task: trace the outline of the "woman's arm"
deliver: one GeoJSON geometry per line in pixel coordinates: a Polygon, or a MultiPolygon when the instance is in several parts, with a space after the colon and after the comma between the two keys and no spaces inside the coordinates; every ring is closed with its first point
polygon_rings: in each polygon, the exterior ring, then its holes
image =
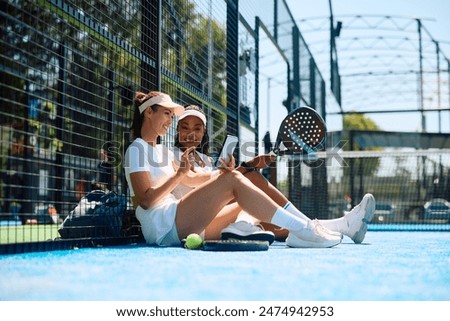
{"type": "Polygon", "coordinates": [[[262,154],[264,155],[259,155],[248,161],[244,162],[238,167],[235,169],[244,174],[248,172],[265,168],[271,165],[276,160],[276,156],[271,154],[262,154]]]}
{"type": "Polygon", "coordinates": [[[213,172],[194,172],[191,170],[182,178],[182,183],[190,187],[196,187],[211,179],[213,172]]]}
{"type": "MultiPolygon", "coordinates": [[[[184,185],[195,188],[196,187],[211,179],[211,177],[215,176],[216,172],[212,169],[212,160],[210,157],[203,154],[196,156],[195,152],[189,155],[191,164],[191,169],[183,179],[182,182],[184,185]],[[197,167],[195,162],[199,163],[200,165],[202,162],[204,167],[201,166],[197,167]],[[198,160],[197,160],[193,157],[198,157],[198,160]]],[[[176,169],[179,165],[179,161],[177,160],[180,156],[181,151],[179,149],[175,151],[175,157],[174,168],[176,169]]]]}
{"type": "Polygon", "coordinates": [[[131,183],[135,194],[136,202],[138,204],[145,209],[150,207],[156,204],[170,193],[177,185],[181,183],[183,179],[190,170],[190,165],[188,155],[192,150],[188,149],[181,155],[181,160],[179,165],[174,174],[161,184],[157,186],[151,186],[151,179],[149,171],[142,171],[131,173],[130,176],[131,183]]]}
{"type": "Polygon", "coordinates": [[[185,174],[182,170],[177,170],[173,176],[168,179],[160,185],[155,187],[151,187],[150,180],[151,182],[150,173],[145,171],[132,173],[130,175],[130,179],[133,186],[134,191],[137,204],[146,209],[156,204],[175,188],[182,180],[185,174]]]}

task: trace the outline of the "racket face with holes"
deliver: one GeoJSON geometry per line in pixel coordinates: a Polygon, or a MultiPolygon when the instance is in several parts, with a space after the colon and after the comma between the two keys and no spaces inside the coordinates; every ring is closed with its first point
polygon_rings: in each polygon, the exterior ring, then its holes
{"type": "Polygon", "coordinates": [[[277,154],[309,154],[317,151],[325,147],[326,135],[327,132],[326,125],[321,116],[313,109],[309,107],[301,107],[288,114],[282,122],[280,126],[274,152],[277,154]]]}

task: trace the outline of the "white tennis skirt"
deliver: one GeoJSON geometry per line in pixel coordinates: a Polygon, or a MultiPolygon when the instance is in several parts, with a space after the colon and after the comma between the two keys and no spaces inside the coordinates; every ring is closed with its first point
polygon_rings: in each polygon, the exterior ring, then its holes
{"type": "Polygon", "coordinates": [[[177,208],[179,201],[172,194],[170,196],[157,205],[148,209],[144,209],[139,206],[136,209],[136,217],[141,224],[142,232],[147,244],[163,246],[179,246],[181,243],[177,231],[175,221],[177,208]]]}

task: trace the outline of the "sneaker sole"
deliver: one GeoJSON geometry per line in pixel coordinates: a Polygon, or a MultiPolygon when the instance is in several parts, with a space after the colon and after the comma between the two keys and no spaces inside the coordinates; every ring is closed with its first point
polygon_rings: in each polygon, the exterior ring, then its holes
{"type": "Polygon", "coordinates": [[[292,240],[292,236],[289,235],[286,240],[286,245],[293,248],[330,248],[340,244],[342,239],[338,240],[319,243],[317,242],[306,241],[295,236],[296,240],[292,240]]]}
{"type": "Polygon", "coordinates": [[[260,233],[254,233],[247,235],[241,235],[230,232],[223,232],[221,235],[221,239],[224,240],[232,240],[255,241],[265,241],[269,242],[269,245],[273,243],[275,239],[275,235],[266,232],[260,233]]]}
{"type": "Polygon", "coordinates": [[[365,196],[368,200],[367,201],[364,209],[365,211],[365,215],[362,221],[363,221],[361,227],[358,232],[356,232],[352,239],[356,244],[360,244],[364,240],[366,232],[367,232],[368,226],[367,224],[372,220],[375,210],[375,200],[374,196],[370,194],[371,195],[365,196]]]}

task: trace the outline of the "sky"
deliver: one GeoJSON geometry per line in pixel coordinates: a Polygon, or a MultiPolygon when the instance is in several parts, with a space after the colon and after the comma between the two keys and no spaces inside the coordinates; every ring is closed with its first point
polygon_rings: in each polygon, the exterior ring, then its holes
{"type": "MultiPolygon", "coordinates": [[[[432,37],[439,42],[440,48],[446,57],[450,60],[450,1],[446,0],[357,0],[334,0],[331,5],[336,22],[340,16],[360,15],[365,16],[388,16],[406,18],[419,18],[432,37]]],[[[300,21],[306,19],[312,21],[319,17],[329,17],[329,0],[286,0],[292,14],[295,18],[305,40],[310,46],[311,52],[319,47],[318,43],[329,44],[329,32],[321,33],[302,30],[302,26],[307,26],[300,21]]],[[[383,114],[365,114],[370,118],[383,130],[396,131],[422,131],[422,125],[420,114],[400,113],[385,113],[383,114]]],[[[450,133],[450,111],[440,113],[441,118],[440,122],[438,113],[427,114],[426,123],[426,132],[438,132],[440,126],[441,132],[450,133]]],[[[260,118],[260,132],[264,134],[268,127],[273,137],[278,129],[276,125],[280,123],[284,115],[277,112],[267,112],[261,111],[260,118]]],[[[277,90],[283,91],[284,83],[277,83],[273,78],[270,85],[264,83],[264,76],[259,80],[263,83],[259,86],[270,88],[269,94],[265,93],[260,96],[260,103],[264,104],[278,96],[277,90]]],[[[328,130],[339,130],[341,126],[341,118],[337,116],[327,117],[328,130]]],[[[446,79],[445,97],[441,98],[441,106],[448,107],[450,103],[447,95],[450,88],[446,79]]],[[[324,78],[328,82],[328,65],[318,66],[324,78]]],[[[347,36],[344,23],[341,33],[341,37],[347,36]]],[[[362,104],[370,102],[369,97],[362,97],[362,104]]],[[[438,100],[434,97],[428,98],[431,102],[434,98],[434,107],[438,100]]],[[[340,63],[341,74],[346,72],[340,63]]],[[[328,64],[328,60],[317,63],[328,64]]],[[[271,74],[269,70],[265,70],[266,74],[271,74]]],[[[337,44],[339,49],[339,39],[337,37],[337,44]]],[[[401,23],[406,20],[399,19],[401,23]]]]}

